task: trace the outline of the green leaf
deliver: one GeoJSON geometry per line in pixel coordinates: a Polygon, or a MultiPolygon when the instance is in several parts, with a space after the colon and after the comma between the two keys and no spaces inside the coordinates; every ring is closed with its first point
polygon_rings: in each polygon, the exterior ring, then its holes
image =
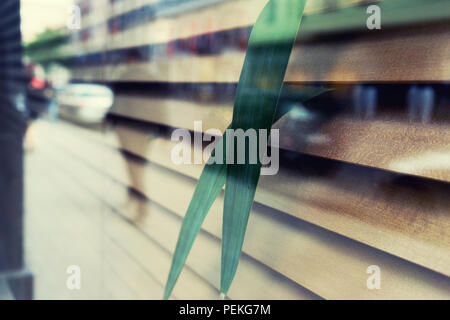
{"type": "MultiPolygon", "coordinates": [[[[200,177],[182,224],[164,293],[164,299],[168,299],[179,276],[196,237],[207,214],[213,203],[225,184],[227,169],[225,162],[226,154],[226,143],[224,134],[222,145],[224,149],[222,165],[217,163],[206,165],[200,177]]],[[[291,85],[283,87],[283,93],[298,102],[304,102],[328,90],[322,87],[306,86],[292,86],[291,85]]],[[[274,66],[269,71],[283,73],[277,77],[278,81],[282,80],[292,45],[285,44],[278,44],[274,54],[277,55],[277,50],[281,50],[283,54],[284,63],[278,59],[274,66]]],[[[258,63],[264,63],[264,60],[258,60],[263,57],[266,46],[260,46],[257,55],[254,50],[250,56],[248,50],[242,73],[247,75],[246,68],[258,69],[258,63]],[[254,63],[249,63],[247,59],[255,59],[254,63]]],[[[256,87],[256,96],[261,94],[273,97],[270,101],[278,100],[281,84],[280,87],[256,87]]],[[[292,109],[292,104],[282,109],[276,111],[276,115],[270,114],[270,125],[292,109]]],[[[290,37],[295,39],[297,31],[290,30],[290,37]]],[[[239,86],[242,87],[241,83],[251,84],[241,77],[239,86]]],[[[292,0],[297,2],[302,9],[304,5],[304,1],[292,0]]],[[[257,25],[262,20],[258,17],[257,25]]],[[[253,201],[253,196],[251,199],[250,208],[253,201]]],[[[272,82],[268,80],[268,85],[272,82]]],[[[236,104],[238,100],[236,95],[236,104]]]]}
{"type": "MultiPolygon", "coordinates": [[[[271,0],[267,4],[258,18],[252,30],[246,55],[236,94],[231,128],[245,130],[252,128],[256,130],[263,129],[270,130],[273,122],[288,62],[298,31],[306,0],[297,0],[289,1],[271,0]]],[[[250,211],[253,204],[256,189],[260,175],[261,163],[249,164],[249,140],[245,142],[246,151],[245,164],[227,164],[227,170],[224,205],[222,240],[221,289],[222,294],[227,294],[236,272],[240,257],[250,211]]],[[[257,143],[259,147],[259,134],[257,143]]]]}
{"type": "MultiPolygon", "coordinates": [[[[182,227],[179,235],[168,279],[165,288],[164,299],[168,299],[179,276],[196,237],[207,214],[213,203],[225,184],[226,176],[226,166],[225,162],[226,152],[224,149],[222,164],[215,163],[210,165],[206,165],[198,181],[197,185],[183,221],[182,227]]],[[[321,87],[307,86],[300,86],[302,87],[289,90],[285,87],[291,97],[295,97],[297,102],[305,102],[329,90],[321,87]]],[[[289,104],[284,108],[277,109],[274,122],[278,120],[292,109],[293,104],[289,104]]],[[[225,149],[226,144],[226,139],[222,142],[225,149]]],[[[221,139],[225,139],[224,135],[221,139]]]]}
{"type": "Polygon", "coordinates": [[[168,299],[178,278],[195,239],[208,212],[225,183],[226,175],[226,167],[224,160],[221,164],[216,163],[205,165],[200,177],[183,221],[177,243],[164,293],[164,299],[168,299]]]}

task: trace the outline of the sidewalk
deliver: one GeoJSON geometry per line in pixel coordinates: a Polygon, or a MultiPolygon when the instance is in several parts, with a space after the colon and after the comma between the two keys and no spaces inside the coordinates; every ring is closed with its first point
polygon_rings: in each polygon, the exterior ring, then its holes
{"type": "MultiPolygon", "coordinates": [[[[131,227],[125,220],[114,218],[118,215],[106,204],[95,196],[86,186],[103,189],[106,197],[111,186],[106,176],[103,180],[90,169],[81,165],[75,166],[67,160],[69,156],[51,142],[50,137],[68,128],[66,123],[50,124],[42,122],[37,124],[38,142],[36,150],[26,155],[25,163],[26,256],[27,264],[35,276],[35,299],[156,299],[162,296],[162,286],[158,283],[155,291],[152,287],[151,276],[146,273],[145,269],[123,251],[114,236],[105,231],[105,226],[112,221],[122,224],[117,230],[131,227]],[[75,264],[81,268],[81,290],[69,290],[65,283],[70,275],[66,273],[67,267],[75,264]],[[41,130],[44,125],[46,130],[41,130]]],[[[122,189],[122,199],[116,199],[118,203],[127,198],[126,189],[122,189]]],[[[66,145],[70,148],[71,141],[66,141],[66,145]]]]}

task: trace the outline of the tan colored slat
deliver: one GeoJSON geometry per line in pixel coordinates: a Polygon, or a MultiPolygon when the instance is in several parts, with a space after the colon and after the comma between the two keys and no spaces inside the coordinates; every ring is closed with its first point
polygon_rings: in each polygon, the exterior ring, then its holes
{"type": "MultiPolygon", "coordinates": [[[[161,299],[163,295],[164,285],[170,268],[171,258],[171,254],[163,249],[153,241],[150,240],[137,230],[135,226],[125,222],[120,218],[116,216],[111,216],[107,225],[107,233],[111,236],[119,243],[122,251],[126,249],[127,255],[131,256],[150,272],[161,284],[156,299],[161,299]]],[[[173,290],[172,298],[179,299],[217,299],[219,292],[202,278],[196,274],[188,267],[187,267],[179,278],[177,287],[173,290]]],[[[151,289],[142,284],[141,290],[151,289]]]]}
{"type": "MultiPolygon", "coordinates": [[[[378,120],[365,121],[354,119],[336,118],[323,126],[320,132],[326,139],[321,144],[297,145],[295,136],[288,145],[281,139],[279,147],[289,150],[368,166],[450,182],[450,129],[448,125],[409,123],[400,121],[378,120]]],[[[203,105],[188,101],[169,99],[151,99],[133,96],[117,96],[115,106],[111,112],[115,114],[162,124],[178,128],[185,128],[194,131],[194,121],[202,120],[202,129],[216,128],[222,131],[231,123],[232,109],[230,105],[203,105]]],[[[281,136],[296,134],[288,131],[284,128],[282,120],[276,126],[280,131],[281,136]]]]}
{"type": "Polygon", "coordinates": [[[232,113],[232,105],[222,105],[202,104],[187,100],[175,99],[157,99],[143,96],[117,95],[113,106],[110,113],[126,117],[168,125],[177,128],[185,128],[190,130],[194,130],[194,120],[202,121],[203,125],[203,130],[210,128],[216,128],[222,131],[231,123],[232,113]]]}
{"type": "MultiPolygon", "coordinates": [[[[388,173],[374,172],[370,169],[351,166],[336,167],[328,173],[317,175],[306,174],[299,171],[283,167],[275,177],[262,176],[256,195],[256,201],[323,227],[419,264],[431,269],[449,275],[450,239],[449,202],[446,196],[446,189],[425,183],[417,187],[409,187],[399,184],[392,180],[395,176],[388,173]]],[[[128,127],[118,126],[118,132],[122,139],[124,148],[172,170],[197,179],[203,168],[199,165],[174,165],[170,159],[170,153],[175,143],[161,138],[146,141],[144,131],[134,131],[128,127]]],[[[154,167],[129,161],[132,180],[122,175],[122,181],[152,198],[153,182],[145,176],[147,171],[154,167]]],[[[110,164],[109,174],[117,178],[123,163],[113,153],[105,150],[110,164]]],[[[85,160],[93,162],[94,158],[85,155],[85,160]]],[[[188,197],[192,195],[192,190],[187,192],[188,197]]],[[[84,154],[79,148],[78,154],[84,154]]]]}
{"type": "MultiPolygon", "coordinates": [[[[295,46],[288,66],[285,81],[294,82],[360,82],[389,81],[393,82],[406,81],[447,81],[450,77],[450,68],[448,62],[450,55],[450,47],[447,41],[450,35],[450,23],[424,27],[415,27],[413,32],[409,29],[379,31],[357,35],[350,39],[328,39],[322,42],[318,41],[302,42],[295,46]]],[[[106,79],[110,81],[152,81],[175,82],[237,82],[242,68],[245,52],[230,51],[216,56],[189,56],[161,59],[147,62],[113,65],[102,67],[79,67],[74,72],[74,78],[88,81],[106,79]]]]}
{"type": "MultiPolygon", "coordinates": [[[[328,143],[317,145],[312,145],[306,148],[305,153],[313,155],[385,169],[397,172],[416,175],[435,179],[450,182],[450,126],[446,124],[426,124],[414,123],[410,124],[397,121],[357,121],[350,119],[337,119],[324,127],[321,132],[329,139],[328,143]]],[[[302,150],[294,146],[289,149],[302,150]]]]}
{"type": "Polygon", "coordinates": [[[370,35],[361,35],[353,37],[350,41],[334,40],[329,39],[323,43],[309,43],[298,46],[294,51],[289,63],[285,81],[322,81],[333,82],[350,81],[361,82],[384,81],[447,81],[450,77],[450,68],[448,62],[450,55],[450,47],[447,41],[450,35],[450,23],[437,26],[416,27],[390,32],[370,33],[370,35]]]}
{"type": "MultiPolygon", "coordinates": [[[[135,293],[136,291],[136,297],[133,299],[161,299],[163,292],[163,287],[161,282],[155,280],[143,267],[136,264],[123,249],[113,242],[108,242],[106,246],[103,247],[103,252],[104,264],[108,265],[116,274],[116,276],[122,278],[135,293]]],[[[122,297],[126,299],[131,299],[127,294],[122,297]]],[[[146,253],[151,255],[151,252],[146,253]]],[[[107,223],[109,224],[109,218],[107,223]]]]}
{"type": "MultiPolygon", "coordinates": [[[[236,275],[236,284],[229,293],[229,297],[233,299],[316,299],[317,297],[292,281],[278,274],[247,256],[242,256],[241,261],[241,272],[236,275]],[[249,278],[248,273],[254,276],[249,278]]],[[[64,164],[68,169],[68,176],[73,178],[72,182],[77,182],[88,190],[114,207],[116,211],[123,212],[127,210],[124,206],[119,204],[124,197],[125,187],[112,182],[104,182],[108,177],[94,169],[91,165],[69,153],[58,150],[50,150],[46,147],[52,158],[57,159],[60,164],[64,164]]],[[[220,266],[220,242],[215,238],[203,233],[199,238],[198,245],[194,249],[187,264],[197,273],[218,289],[220,266]],[[206,257],[203,252],[210,252],[206,257]]],[[[177,230],[181,224],[181,219],[166,211],[159,217],[161,221],[156,221],[151,225],[152,231],[148,234],[165,249],[173,253],[178,234],[177,230]]],[[[114,221],[114,216],[110,216],[104,221],[106,228],[110,228],[114,224],[108,224],[108,221],[114,221]]],[[[124,237],[121,241],[130,241],[128,237],[124,237]]],[[[156,217],[156,210],[151,217],[156,217]]],[[[111,231],[107,231],[111,234],[116,234],[111,231]]],[[[122,230],[124,226],[118,226],[122,230]]],[[[161,280],[165,282],[166,278],[161,280]]]]}
{"type": "MultiPolygon", "coordinates": [[[[126,160],[117,149],[120,145],[120,141],[115,133],[110,131],[103,132],[90,130],[82,127],[78,127],[72,124],[64,122],[55,126],[55,125],[43,121],[38,124],[39,133],[43,135],[49,142],[57,142],[57,146],[62,148],[62,150],[67,150],[71,151],[75,158],[94,168],[101,168],[103,173],[106,173],[109,177],[125,185],[130,185],[129,169],[128,171],[126,160]],[[54,131],[58,132],[57,136],[54,131]]],[[[105,179],[101,179],[100,183],[104,183],[105,179]]],[[[110,183],[105,186],[101,188],[109,187],[110,183]]],[[[149,139],[144,137],[145,141],[149,139]]]]}
{"type": "MultiPolygon", "coordinates": [[[[140,299],[138,295],[127,283],[122,277],[123,275],[117,273],[117,272],[112,265],[111,261],[107,261],[105,257],[105,264],[103,272],[102,281],[107,284],[108,290],[105,291],[102,298],[110,300],[135,300],[140,299]],[[117,280],[120,279],[120,281],[117,280]]],[[[154,292],[155,288],[149,288],[149,292],[154,292]]]]}

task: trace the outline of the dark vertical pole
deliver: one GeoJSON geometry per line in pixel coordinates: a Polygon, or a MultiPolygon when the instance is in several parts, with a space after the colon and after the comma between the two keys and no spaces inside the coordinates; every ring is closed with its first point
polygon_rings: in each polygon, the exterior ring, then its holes
{"type": "Polygon", "coordinates": [[[9,289],[10,293],[0,292],[0,296],[9,296],[19,299],[32,299],[32,276],[24,267],[23,224],[23,137],[26,126],[24,96],[25,98],[26,79],[22,62],[22,54],[20,24],[20,0],[3,0],[0,4],[0,284],[4,291],[9,289]]]}

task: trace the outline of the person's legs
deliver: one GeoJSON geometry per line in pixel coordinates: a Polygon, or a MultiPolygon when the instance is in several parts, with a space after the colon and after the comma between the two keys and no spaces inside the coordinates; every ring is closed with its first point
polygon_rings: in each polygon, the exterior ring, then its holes
{"type": "Polygon", "coordinates": [[[35,150],[37,145],[37,136],[36,127],[34,123],[35,122],[30,122],[28,126],[25,134],[24,145],[24,149],[31,152],[35,150]]]}

